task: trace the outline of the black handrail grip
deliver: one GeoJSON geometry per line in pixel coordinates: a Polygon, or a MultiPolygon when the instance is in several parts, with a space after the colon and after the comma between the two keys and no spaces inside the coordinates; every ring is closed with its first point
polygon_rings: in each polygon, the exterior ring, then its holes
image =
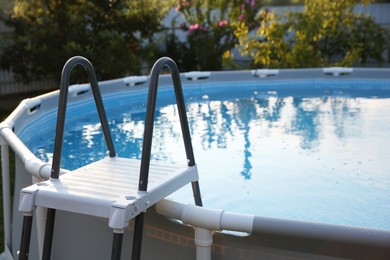
{"type": "Polygon", "coordinates": [[[25,215],[23,218],[23,223],[21,241],[20,245],[19,260],[27,260],[29,256],[29,252],[31,236],[32,224],[33,220],[33,216],[31,215],[25,215]]]}
{"type": "Polygon", "coordinates": [[[192,146],[186,111],[183,94],[181,86],[180,74],[176,64],[171,58],[163,57],[158,60],[154,65],[151,72],[147,106],[142,153],[139,184],[139,191],[147,191],[148,178],[150,161],[152,140],[157,93],[159,75],[162,69],[166,66],[170,71],[172,76],[176,99],[180,120],[186,154],[188,162],[188,166],[195,166],[195,161],[192,146]]]}
{"type": "Polygon", "coordinates": [[[116,155],[107,120],[98,84],[94,68],[92,64],[86,58],[79,56],[75,56],[68,60],[64,66],[61,75],[60,90],[59,103],[57,115],[57,119],[55,140],[51,173],[51,178],[58,178],[59,176],[62,148],[64,129],[68,91],[71,70],[77,65],[83,66],[87,72],[91,86],[95,102],[99,116],[103,132],[109,152],[109,157],[115,157],[116,155]]]}
{"type": "MultiPolygon", "coordinates": [[[[147,191],[148,179],[150,163],[152,140],[153,136],[154,120],[156,104],[159,76],[161,71],[165,66],[170,70],[172,78],[181,127],[186,154],[188,162],[188,166],[195,166],[195,161],[186,112],[184,98],[181,85],[180,74],[175,62],[172,59],[164,57],[157,60],[151,71],[146,114],[143,145],[142,152],[140,172],[138,190],[142,192],[147,191]]],[[[142,241],[144,220],[144,211],[136,217],[135,222],[132,253],[132,259],[139,260],[141,256],[142,241]]],[[[193,181],[192,185],[196,206],[202,206],[202,203],[198,181],[193,181]]]]}

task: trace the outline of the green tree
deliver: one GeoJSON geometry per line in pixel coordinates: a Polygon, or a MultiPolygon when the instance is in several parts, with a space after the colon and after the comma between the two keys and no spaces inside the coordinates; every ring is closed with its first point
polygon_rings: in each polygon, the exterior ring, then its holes
{"type": "Polygon", "coordinates": [[[0,64],[3,69],[12,70],[16,75],[17,79],[27,82],[33,80],[50,77],[57,79],[66,60],[75,55],[81,55],[91,60],[95,67],[99,79],[107,79],[121,77],[127,74],[139,74],[144,61],[150,57],[154,49],[152,38],[153,34],[161,29],[161,21],[171,7],[173,2],[169,0],[162,1],[156,0],[112,0],[108,1],[94,0],[15,0],[10,13],[4,18],[4,22],[11,28],[12,32],[2,37],[1,44],[0,64]]]}
{"type": "Polygon", "coordinates": [[[229,61],[231,57],[230,51],[238,42],[234,34],[234,23],[240,21],[244,22],[251,28],[254,23],[254,19],[261,6],[262,1],[256,0],[194,0],[190,1],[182,0],[178,0],[176,10],[184,18],[184,22],[180,24],[180,29],[186,32],[187,36],[185,42],[180,42],[174,33],[168,36],[167,51],[179,64],[182,70],[220,70],[223,66],[223,61],[229,61]]]}
{"type": "Polygon", "coordinates": [[[355,0],[336,1],[328,0],[306,0],[303,12],[287,12],[283,15],[277,15],[274,11],[262,10],[257,17],[258,27],[254,36],[249,36],[250,29],[243,23],[238,24],[235,34],[239,39],[240,52],[244,55],[248,55],[253,58],[254,65],[268,67],[280,67],[289,68],[335,66],[350,66],[357,63],[365,63],[370,58],[382,64],[386,59],[384,55],[390,50],[390,39],[389,32],[374,22],[372,18],[363,14],[354,12],[354,8],[357,3],[369,4],[370,0],[361,1],[355,0]]]}

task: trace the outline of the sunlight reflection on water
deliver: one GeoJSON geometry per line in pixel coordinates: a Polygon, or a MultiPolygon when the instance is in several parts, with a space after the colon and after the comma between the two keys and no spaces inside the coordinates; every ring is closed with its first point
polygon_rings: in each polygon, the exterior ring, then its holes
{"type": "MultiPolygon", "coordinates": [[[[187,105],[188,115],[196,161],[199,168],[201,190],[203,194],[205,206],[220,208],[230,211],[276,217],[390,229],[390,176],[388,160],[390,156],[390,139],[388,135],[390,127],[390,98],[355,97],[347,95],[321,95],[310,97],[297,97],[280,95],[276,92],[264,92],[254,91],[247,97],[234,99],[225,97],[221,94],[218,98],[202,95],[198,98],[193,97],[187,105]]],[[[105,156],[106,149],[97,117],[88,114],[73,120],[65,135],[62,168],[74,169],[105,156]]],[[[176,107],[169,102],[156,111],[155,127],[152,154],[154,159],[176,162],[186,162],[176,107]]],[[[112,111],[108,108],[109,121],[117,152],[122,157],[140,158],[145,112],[123,111],[117,107],[112,111]]],[[[50,160],[54,141],[46,136],[54,131],[49,129],[38,134],[30,148],[42,160],[50,160]]],[[[170,196],[181,202],[192,203],[191,190],[187,187],[170,196]]]]}

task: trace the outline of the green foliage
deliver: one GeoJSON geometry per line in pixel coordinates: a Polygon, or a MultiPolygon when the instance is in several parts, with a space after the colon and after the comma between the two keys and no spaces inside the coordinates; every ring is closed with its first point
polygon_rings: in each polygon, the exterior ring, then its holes
{"type": "Polygon", "coordinates": [[[241,21],[246,23],[249,27],[253,26],[255,16],[261,5],[260,1],[250,0],[252,1],[238,0],[194,0],[192,1],[178,0],[176,10],[182,15],[185,20],[179,27],[187,33],[186,42],[180,42],[174,33],[168,36],[167,47],[167,53],[178,62],[179,66],[183,70],[220,70],[223,64],[233,64],[229,61],[231,58],[230,50],[235,47],[238,41],[234,34],[234,23],[241,21]]]}
{"type": "Polygon", "coordinates": [[[107,79],[121,77],[127,74],[140,74],[142,66],[141,62],[148,57],[152,48],[151,42],[144,39],[152,39],[153,34],[161,29],[160,22],[170,8],[170,1],[146,0],[129,0],[125,1],[117,0],[104,1],[98,0],[15,0],[11,13],[5,19],[5,23],[14,31],[2,37],[0,64],[3,69],[10,69],[16,74],[17,78],[26,82],[42,78],[52,77],[58,79],[64,63],[71,57],[75,55],[81,55],[87,57],[94,65],[99,79],[107,79]]]}
{"type": "MultiPolygon", "coordinates": [[[[257,18],[259,26],[254,37],[248,37],[249,28],[241,22],[237,27],[235,33],[239,40],[241,53],[252,57],[256,66],[293,68],[304,67],[343,66],[350,66],[356,63],[365,63],[369,58],[381,63],[385,61],[384,54],[390,50],[390,39],[389,32],[375,23],[370,17],[354,13],[354,6],[361,1],[355,0],[338,1],[326,0],[306,0],[303,12],[286,12],[283,17],[267,10],[260,12],[257,18]]],[[[371,1],[362,1],[365,5],[371,1]]]]}

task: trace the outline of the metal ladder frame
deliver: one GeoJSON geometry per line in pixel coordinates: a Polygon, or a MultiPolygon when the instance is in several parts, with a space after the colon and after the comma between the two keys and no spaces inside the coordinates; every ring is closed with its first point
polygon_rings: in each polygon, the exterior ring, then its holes
{"type": "MultiPolygon", "coordinates": [[[[182,89],[179,71],[174,61],[169,58],[165,57],[158,60],[154,65],[151,72],[147,106],[141,162],[138,189],[139,192],[146,192],[147,190],[154,122],[159,74],[165,66],[170,70],[173,82],[175,94],[188,164],[188,166],[195,166],[195,162],[182,89]]],[[[61,77],[59,104],[57,119],[56,132],[51,173],[51,179],[58,179],[59,177],[66,109],[70,75],[73,68],[77,65],[81,65],[86,69],[91,85],[92,90],[110,157],[115,157],[116,155],[109,128],[101,96],[94,69],[91,63],[83,57],[77,56],[70,59],[64,66],[61,77]]],[[[56,209],[48,208],[47,215],[42,259],[47,260],[51,258],[52,243],[55,219],[56,209]]],[[[20,249],[19,259],[28,259],[30,241],[32,224],[33,212],[24,212],[24,216],[20,249]]],[[[135,226],[132,253],[132,259],[140,259],[141,254],[144,219],[144,214],[143,212],[135,217],[135,226]]],[[[111,259],[120,259],[123,237],[123,232],[117,233],[114,231],[111,259]]],[[[198,181],[192,181],[192,187],[196,206],[202,206],[200,190],[198,181]]]]}
{"type": "MultiPolygon", "coordinates": [[[[80,65],[84,67],[88,75],[92,90],[96,106],[99,116],[110,157],[115,157],[116,153],[111,136],[104,107],[95,72],[93,66],[86,58],[79,56],[75,56],[67,61],[63,68],[61,76],[59,100],[54,147],[53,155],[53,159],[51,171],[51,179],[58,179],[59,177],[63,138],[66,112],[66,108],[70,76],[71,72],[76,65],[80,65]]],[[[54,227],[56,210],[48,207],[47,212],[45,235],[42,259],[50,259],[51,253],[54,227]]],[[[33,214],[26,214],[24,215],[19,259],[28,259],[33,214]]]]}
{"type": "MultiPolygon", "coordinates": [[[[152,140],[154,124],[154,119],[156,104],[159,76],[163,68],[168,68],[171,73],[176,100],[180,121],[188,164],[188,166],[195,166],[195,161],[191,139],[182,88],[180,74],[176,64],[173,60],[167,57],[163,57],[156,61],[151,71],[146,114],[146,118],[144,132],[144,136],[142,152],[140,174],[138,191],[147,191],[147,183],[149,171],[150,160],[152,140]]],[[[133,243],[132,258],[133,260],[140,259],[142,243],[144,216],[143,212],[136,217],[133,243]]],[[[197,181],[192,182],[192,187],[195,203],[198,206],[202,206],[201,194],[200,193],[199,182],[197,181]]]]}

